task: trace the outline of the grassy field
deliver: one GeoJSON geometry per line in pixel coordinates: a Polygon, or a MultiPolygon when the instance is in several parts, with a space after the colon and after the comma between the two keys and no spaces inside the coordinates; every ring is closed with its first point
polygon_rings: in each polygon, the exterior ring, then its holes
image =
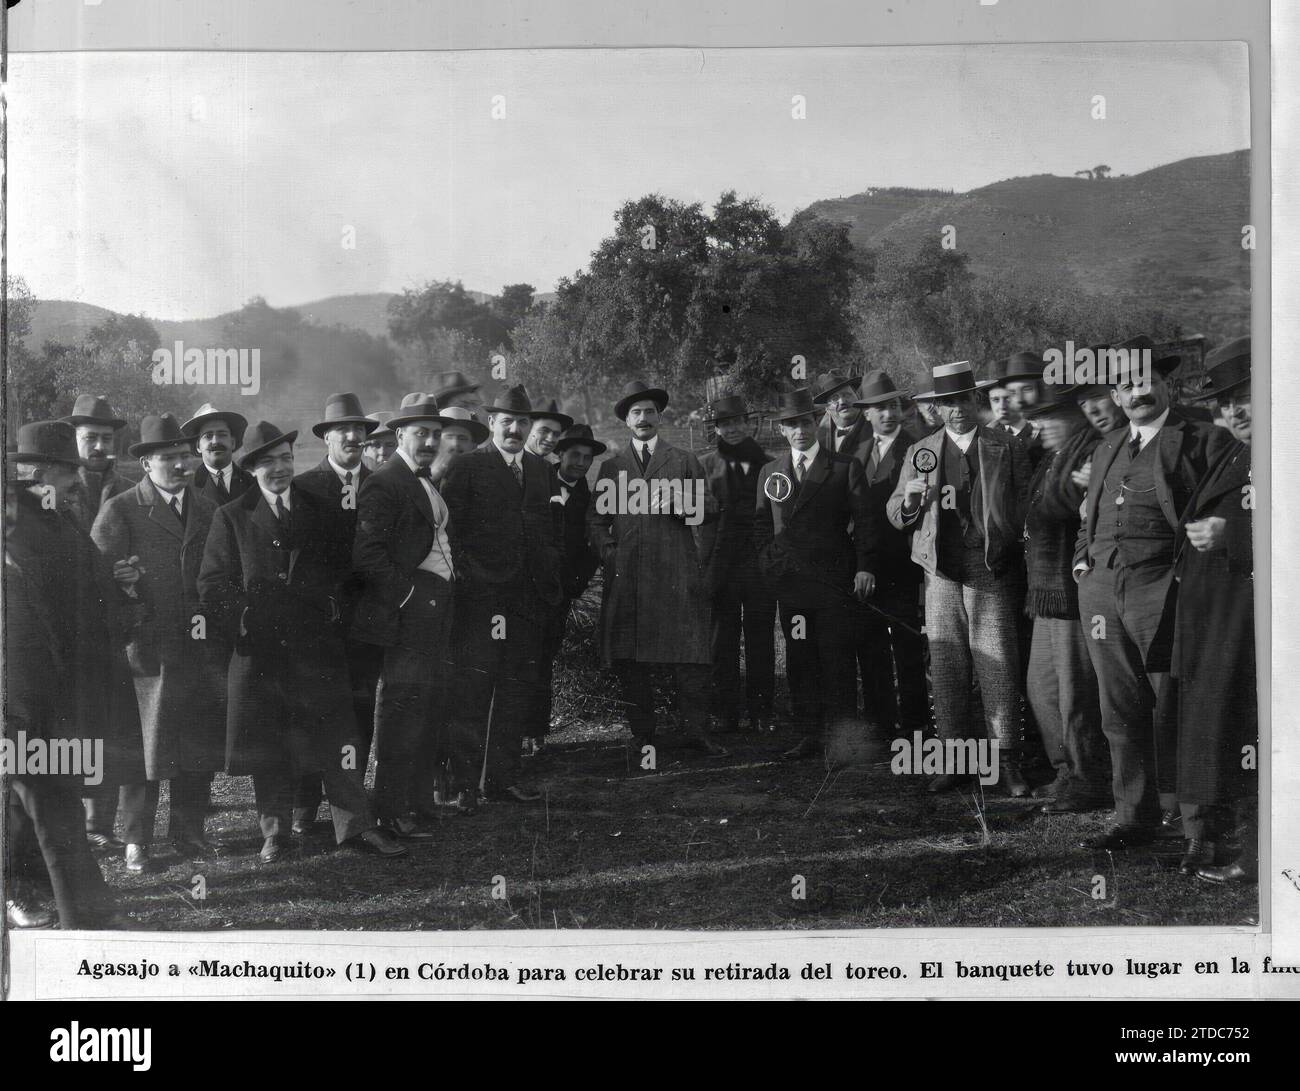
{"type": "Polygon", "coordinates": [[[201,863],[182,861],[158,845],[153,872],[131,876],[117,857],[104,861],[105,872],[134,921],[145,929],[194,930],[269,928],[356,930],[503,929],[830,929],[929,926],[1245,925],[1256,920],[1257,889],[1218,889],[1177,874],[1177,842],[1161,853],[1097,854],[1079,847],[1080,838],[1104,828],[1107,815],[1041,817],[1030,802],[989,795],[925,793],[924,778],[891,775],[883,748],[859,750],[857,764],[829,773],[821,760],[783,764],[778,755],[794,741],[789,735],[725,735],[731,756],[707,759],[661,746],[657,773],[642,771],[621,727],[584,725],[555,734],[550,749],[532,761],[546,800],[536,805],[497,804],[466,818],[447,813],[436,841],[413,846],[409,857],[391,863],[333,847],[332,834],[310,839],[277,865],[262,865],[249,780],[218,777],[208,831],[223,852],[201,863]],[[207,885],[205,901],[191,896],[198,873],[207,885]],[[1094,876],[1105,878],[1104,898],[1093,898],[1094,876]],[[792,898],[797,876],[803,876],[804,899],[792,898]]]}

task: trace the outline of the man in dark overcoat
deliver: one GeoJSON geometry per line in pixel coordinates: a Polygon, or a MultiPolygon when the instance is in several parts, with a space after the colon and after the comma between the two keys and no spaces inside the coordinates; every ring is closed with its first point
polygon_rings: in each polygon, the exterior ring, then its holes
{"type": "Polygon", "coordinates": [[[197,577],[216,505],[193,489],[194,446],[172,414],[144,418],[140,441],[130,448],[131,455],[140,459],[146,475],[139,484],[102,506],[91,536],[126,594],[131,597],[128,657],[133,673],[143,732],[145,779],[122,787],[119,798],[127,869],[138,872],[148,866],[161,780],[170,781],[170,839],[181,853],[200,856],[210,849],[203,833],[212,776],[224,763],[226,665],[220,640],[210,640],[198,600],[197,577]]]}
{"type": "Polygon", "coordinates": [[[194,489],[219,507],[239,497],[254,485],[254,477],[234,464],[232,457],[241,442],[248,422],[242,415],[205,403],[194,415],[182,425],[182,430],[195,440],[201,463],[195,470],[193,484],[194,489]]]}
{"type": "Polygon", "coordinates": [[[359,742],[352,707],[342,624],[341,591],[337,571],[328,554],[328,515],[316,497],[292,484],[294,432],[285,433],[263,420],[249,427],[234,461],[257,478],[257,487],[216,511],[197,583],[205,615],[223,627],[235,646],[228,677],[226,772],[232,776],[251,775],[264,844],[260,856],[267,864],[281,859],[288,845],[294,785],[307,774],[319,775],[324,781],[337,841],[387,857],[405,855],[405,848],[373,821],[358,763],[359,742]]]}

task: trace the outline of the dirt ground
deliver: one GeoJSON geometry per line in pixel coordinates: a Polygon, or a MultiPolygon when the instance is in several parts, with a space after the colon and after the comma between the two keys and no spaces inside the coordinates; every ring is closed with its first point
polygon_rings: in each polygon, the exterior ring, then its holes
{"type": "Polygon", "coordinates": [[[795,741],[789,734],[722,736],[731,756],[707,758],[660,746],[656,772],[643,771],[622,727],[582,725],[555,734],[547,751],[532,760],[543,803],[486,805],[472,818],[446,813],[435,841],[412,846],[409,857],[389,862],[334,847],[331,833],[309,838],[277,865],[262,865],[250,781],[218,776],[208,831],[222,852],[201,862],[183,861],[158,844],[153,872],[128,875],[119,857],[104,860],[105,874],[139,928],[174,930],[274,928],[351,930],[514,929],[817,929],[960,926],[1246,925],[1256,922],[1257,888],[1216,888],[1176,873],[1180,845],[1112,856],[1078,847],[1080,839],[1105,827],[1107,815],[1042,817],[1031,802],[975,793],[929,795],[923,778],[893,775],[884,745],[858,750],[856,764],[830,773],[821,759],[785,764],[778,755],[795,741]]]}

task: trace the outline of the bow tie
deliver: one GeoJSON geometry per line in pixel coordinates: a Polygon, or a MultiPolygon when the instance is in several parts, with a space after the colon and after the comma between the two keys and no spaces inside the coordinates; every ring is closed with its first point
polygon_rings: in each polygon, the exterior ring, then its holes
{"type": "Polygon", "coordinates": [[[845,428],[836,428],[836,436],[841,437],[849,435],[853,430],[852,426],[845,428]]]}
{"type": "Polygon", "coordinates": [[[416,477],[425,480],[431,481],[431,468],[428,466],[420,466],[415,471],[416,477]]]}

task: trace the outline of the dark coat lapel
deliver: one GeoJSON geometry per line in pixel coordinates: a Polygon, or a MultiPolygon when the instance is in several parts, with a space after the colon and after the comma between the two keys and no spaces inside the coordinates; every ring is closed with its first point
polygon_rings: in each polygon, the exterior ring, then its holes
{"type": "Polygon", "coordinates": [[[1093,469],[1087,499],[1088,518],[1087,523],[1088,537],[1091,538],[1095,530],[1099,503],[1105,479],[1123,444],[1127,443],[1130,431],[1127,425],[1122,429],[1116,429],[1114,433],[1104,439],[1095,452],[1093,469]]]}
{"type": "Polygon", "coordinates": [[[648,478],[653,477],[656,472],[661,469],[674,449],[667,442],[661,435],[656,442],[648,467],[644,476],[648,478]]]}
{"type": "MultiPolygon", "coordinates": [[[[819,489],[829,473],[830,460],[826,448],[821,448],[811,464],[806,467],[803,480],[797,484],[794,513],[798,513],[819,489]]],[[[793,453],[790,460],[793,469],[793,453]]]]}
{"type": "Polygon", "coordinates": [[[1169,476],[1177,473],[1183,443],[1185,423],[1183,419],[1171,411],[1164,425],[1157,434],[1154,440],[1158,445],[1153,473],[1156,495],[1171,526],[1177,530],[1179,513],[1176,509],[1169,485],[1169,476]]]}
{"type": "Polygon", "coordinates": [[[427,492],[418,478],[400,454],[395,454],[390,464],[394,467],[393,471],[412,502],[430,525],[436,529],[436,521],[427,492]]]}
{"type": "MultiPolygon", "coordinates": [[[[154,486],[149,478],[145,477],[137,487],[140,504],[149,508],[149,520],[179,540],[183,540],[185,536],[185,527],[176,517],[173,511],[154,486]]],[[[192,515],[193,495],[188,495],[183,503],[192,507],[186,515],[192,515]]],[[[187,525],[193,524],[193,519],[187,519],[187,525]]]]}

